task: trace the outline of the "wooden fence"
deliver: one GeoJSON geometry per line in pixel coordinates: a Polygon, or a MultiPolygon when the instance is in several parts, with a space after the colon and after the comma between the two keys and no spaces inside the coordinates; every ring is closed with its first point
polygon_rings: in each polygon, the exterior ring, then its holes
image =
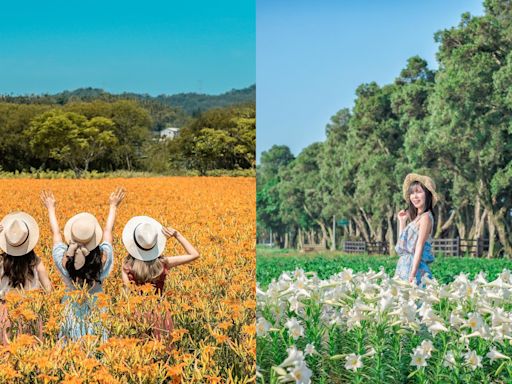
{"type": "MultiPolygon", "coordinates": [[[[432,243],[433,253],[436,254],[443,254],[446,256],[461,256],[468,254],[477,257],[483,257],[489,248],[489,240],[479,238],[475,240],[455,238],[453,239],[434,239],[432,243]]],[[[388,244],[387,242],[376,242],[354,241],[344,241],[342,244],[342,250],[347,253],[358,253],[379,254],[384,255],[389,253],[388,244]]]]}

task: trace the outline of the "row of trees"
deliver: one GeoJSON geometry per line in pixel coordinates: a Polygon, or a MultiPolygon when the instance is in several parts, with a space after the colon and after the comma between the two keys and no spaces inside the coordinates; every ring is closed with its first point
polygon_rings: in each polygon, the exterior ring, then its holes
{"type": "Polygon", "coordinates": [[[0,103],[0,169],[11,171],[36,169],[47,170],[61,170],[72,169],[78,175],[87,170],[111,171],[121,169],[163,172],[198,170],[202,173],[214,169],[248,169],[254,167],[255,139],[255,104],[249,104],[210,110],[200,114],[196,118],[188,117],[179,137],[170,141],[159,141],[157,132],[151,130],[155,126],[153,116],[159,110],[146,108],[146,104],[132,100],[119,100],[110,102],[98,100],[89,102],[71,102],[63,105],[47,104],[0,103]]]}
{"type": "Polygon", "coordinates": [[[355,104],[352,110],[341,109],[327,125],[325,142],[309,145],[295,159],[286,146],[276,146],[262,154],[257,173],[258,227],[260,236],[270,228],[283,245],[297,245],[304,240],[304,233],[313,230],[320,233],[320,240],[332,246],[333,233],[331,225],[333,216],[348,219],[348,225],[341,230],[344,238],[361,238],[368,241],[387,241],[392,251],[397,240],[396,212],[406,206],[400,191],[405,174],[413,171],[432,175],[443,198],[436,208],[435,237],[456,237],[473,239],[484,236],[490,239],[490,255],[500,252],[512,257],[512,10],[506,1],[490,0],[485,2],[486,15],[475,18],[466,13],[458,26],[437,33],[439,70],[433,72],[419,56],[411,58],[394,83],[380,87],[375,82],[357,87],[355,104]]]}

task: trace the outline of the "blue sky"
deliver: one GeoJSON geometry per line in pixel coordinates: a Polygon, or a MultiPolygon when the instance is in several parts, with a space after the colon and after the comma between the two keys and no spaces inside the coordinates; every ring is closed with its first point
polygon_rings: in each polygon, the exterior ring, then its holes
{"type": "Polygon", "coordinates": [[[469,12],[473,15],[483,15],[482,0],[448,1],[437,0],[421,1],[389,0],[385,1],[367,0],[351,1],[257,0],[257,40],[256,44],[257,98],[257,158],[274,144],[287,144],[295,155],[311,143],[325,140],[325,126],[336,112],[342,108],[353,106],[357,85],[374,81],[381,85],[393,82],[405,65],[409,57],[419,55],[428,61],[430,68],[437,68],[435,57],[437,49],[433,36],[436,31],[456,26],[462,13],[469,12]]]}
{"type": "Polygon", "coordinates": [[[83,87],[97,87],[116,93],[127,91],[152,94],[172,94],[181,92],[222,93],[233,88],[243,88],[256,82],[255,60],[256,40],[255,0],[221,0],[215,1],[197,0],[127,1],[86,1],[5,1],[0,12],[0,94],[52,93],[83,87]]]}

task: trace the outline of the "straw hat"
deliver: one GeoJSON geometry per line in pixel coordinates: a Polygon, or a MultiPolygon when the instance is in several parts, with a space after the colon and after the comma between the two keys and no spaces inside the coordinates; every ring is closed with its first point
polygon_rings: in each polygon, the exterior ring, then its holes
{"type": "Polygon", "coordinates": [[[135,216],[128,221],[123,230],[122,237],[123,243],[131,256],[142,261],[150,261],[159,257],[164,251],[166,243],[166,238],[162,231],[162,226],[159,222],[152,218],[147,216],[135,216]]]}
{"type": "Polygon", "coordinates": [[[406,177],[404,181],[403,188],[403,196],[406,201],[409,201],[409,193],[408,193],[410,185],[414,182],[417,181],[424,185],[432,194],[432,205],[435,206],[439,199],[438,195],[436,191],[436,186],[434,181],[430,177],[413,173],[409,173],[406,177]]]}
{"type": "Polygon", "coordinates": [[[4,217],[0,223],[4,228],[2,232],[0,232],[0,249],[11,256],[22,256],[34,249],[39,237],[39,228],[34,218],[28,214],[23,212],[15,212],[4,217]]]}
{"type": "Polygon", "coordinates": [[[69,219],[64,228],[64,234],[65,240],[68,244],[71,242],[79,243],[84,245],[88,251],[90,251],[97,247],[100,243],[102,238],[102,230],[96,218],[92,214],[84,212],[76,215],[69,219]]]}

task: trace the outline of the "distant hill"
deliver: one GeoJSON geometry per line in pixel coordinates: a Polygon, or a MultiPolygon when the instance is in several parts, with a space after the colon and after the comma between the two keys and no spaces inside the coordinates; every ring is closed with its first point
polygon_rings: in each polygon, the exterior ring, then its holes
{"type": "Polygon", "coordinates": [[[155,102],[170,107],[182,109],[187,115],[195,116],[201,112],[214,108],[226,107],[232,105],[251,103],[256,103],[256,84],[243,89],[234,89],[219,95],[212,95],[193,93],[182,93],[174,95],[160,95],[155,97],[147,94],[128,93],[116,94],[112,94],[101,89],[95,88],[82,88],[71,91],[65,91],[55,94],[12,96],[4,95],[0,96],[0,101],[28,104],[58,104],[63,105],[70,102],[102,100],[107,101],[113,101],[121,99],[133,99],[141,101],[145,104],[155,102]]]}

